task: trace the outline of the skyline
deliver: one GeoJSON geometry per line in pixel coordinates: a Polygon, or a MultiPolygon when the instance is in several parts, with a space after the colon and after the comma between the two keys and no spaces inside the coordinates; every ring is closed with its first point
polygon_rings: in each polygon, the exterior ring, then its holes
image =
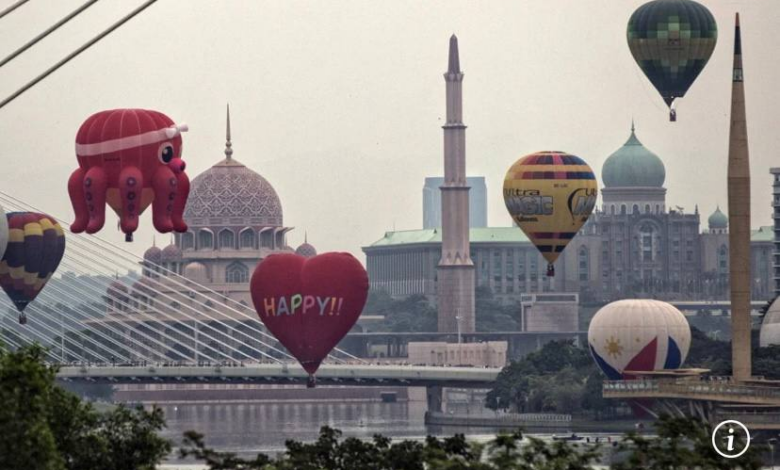
{"type": "MultiPolygon", "coordinates": [[[[706,69],[678,105],[678,123],[670,123],[663,102],[635,64],[625,43],[625,25],[632,11],[644,1],[612,2],[584,26],[571,22],[588,7],[567,4],[570,17],[556,13],[562,2],[540,5],[493,4],[474,6],[462,3],[442,11],[439,3],[403,9],[349,5],[342,10],[307,4],[237,4],[215,9],[205,1],[185,10],[173,1],[157,4],[2,110],[0,123],[10,136],[0,140],[0,152],[18,157],[20,164],[6,164],[5,191],[70,222],[72,217],[65,186],[76,159],[72,144],[79,125],[93,112],[114,107],[147,107],[161,110],[192,129],[185,137],[184,158],[192,178],[221,159],[224,148],[224,104],[231,102],[234,157],[268,179],[282,199],[286,226],[296,227],[287,240],[293,247],[303,242],[305,231],[319,251],[349,251],[364,260],[360,248],[378,240],[386,230],[421,228],[422,211],[420,192],[425,177],[441,173],[441,125],[445,116],[440,74],[446,70],[447,40],[454,31],[460,39],[461,67],[465,73],[464,110],[469,115],[468,175],[487,177],[489,226],[511,226],[499,190],[507,167],[519,157],[545,148],[568,151],[584,158],[600,177],[602,162],[626,141],[633,116],[640,141],[663,159],[667,170],[668,206],[682,205],[690,214],[698,203],[703,220],[719,205],[726,211],[726,166],[733,13],[740,10],[746,52],[748,118],[751,122],[753,226],[771,224],[771,174],[780,138],[771,128],[771,112],[780,106],[780,97],[770,95],[771,86],[780,80],[780,66],[771,62],[772,46],[780,40],[770,23],[780,6],[765,2],[705,3],[719,21],[719,43],[706,69]],[[181,71],[164,71],[171,62],[170,51],[181,56],[181,71]],[[316,173],[321,195],[306,193],[316,173]],[[132,65],[142,62],[156,72],[139,74],[132,65]],[[84,75],[85,70],[112,70],[114,75],[84,75]],[[94,85],[92,95],[67,90],[94,85]],[[202,72],[209,71],[208,93],[204,94],[202,72]],[[247,60],[242,50],[258,51],[255,60],[247,60]],[[580,77],[550,80],[548,70],[561,77],[580,77]],[[177,32],[168,37],[150,31],[177,32]],[[50,112],[52,102],[64,111],[50,112]],[[404,27],[407,21],[426,28],[404,27]]],[[[117,1],[101,3],[5,67],[0,86],[3,97],[132,8],[117,1]]],[[[65,1],[55,7],[24,6],[0,23],[9,36],[3,56],[79,4],[65,1]]],[[[134,244],[125,246],[139,255],[152,243],[151,216],[146,212],[134,244]]],[[[112,215],[102,236],[115,243],[122,240],[112,215]]],[[[167,244],[166,236],[157,236],[158,245],[167,244]]]]}

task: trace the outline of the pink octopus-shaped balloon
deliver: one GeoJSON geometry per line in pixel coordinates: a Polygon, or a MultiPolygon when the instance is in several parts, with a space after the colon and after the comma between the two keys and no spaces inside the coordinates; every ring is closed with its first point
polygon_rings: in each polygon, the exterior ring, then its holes
{"type": "Polygon", "coordinates": [[[183,215],[189,191],[189,179],[184,172],[185,164],[181,159],[182,143],[181,133],[187,131],[187,125],[177,125],[166,115],[157,111],[138,109],[118,109],[99,112],[89,117],[81,126],[76,137],[76,150],[79,167],[72,174],[67,185],[76,218],[70,227],[73,233],[95,233],[101,230],[105,222],[105,205],[109,205],[120,217],[120,228],[126,235],[126,241],[132,241],[132,234],[138,228],[139,216],[151,203],[155,230],[164,233],[174,231],[185,232],[187,228],[183,215]]]}

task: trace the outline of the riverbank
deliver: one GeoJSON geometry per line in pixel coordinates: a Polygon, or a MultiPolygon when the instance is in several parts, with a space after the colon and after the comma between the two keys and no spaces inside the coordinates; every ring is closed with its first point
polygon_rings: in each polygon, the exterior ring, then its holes
{"type": "Polygon", "coordinates": [[[524,414],[501,414],[494,416],[477,416],[458,414],[448,414],[437,412],[425,412],[424,422],[426,426],[440,426],[470,428],[515,429],[521,428],[533,432],[550,432],[557,431],[576,432],[623,433],[636,430],[636,420],[598,421],[573,417],[569,415],[550,415],[538,414],[534,415],[524,414]]]}

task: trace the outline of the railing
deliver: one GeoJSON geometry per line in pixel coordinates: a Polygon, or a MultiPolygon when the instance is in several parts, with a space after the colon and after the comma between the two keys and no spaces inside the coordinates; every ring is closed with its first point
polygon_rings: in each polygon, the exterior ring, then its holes
{"type": "Polygon", "coordinates": [[[693,398],[697,397],[712,396],[720,397],[727,401],[742,399],[753,399],[774,400],[780,403],[780,386],[764,385],[758,384],[752,385],[740,384],[724,380],[658,380],[638,379],[640,380],[608,381],[603,382],[603,394],[608,397],[631,396],[639,397],[644,396],[651,397],[668,396],[683,396],[693,398]]]}

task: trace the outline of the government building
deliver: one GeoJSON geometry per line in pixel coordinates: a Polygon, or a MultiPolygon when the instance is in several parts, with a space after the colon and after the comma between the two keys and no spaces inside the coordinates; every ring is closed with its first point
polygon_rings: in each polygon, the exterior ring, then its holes
{"type": "MultiPolygon", "coordinates": [[[[579,293],[581,302],[606,302],[624,298],[654,298],[666,300],[697,299],[722,300],[728,298],[728,218],[719,207],[709,218],[703,231],[698,207],[691,214],[678,207],[670,207],[666,201],[665,168],[662,159],[642,145],[632,125],[628,140],[604,162],[601,177],[601,204],[555,263],[555,278],[546,277],[546,262],[518,227],[470,228],[471,255],[476,269],[476,286],[487,286],[497,298],[507,303],[519,302],[523,294],[546,292],[579,293]]],[[[398,298],[419,293],[435,300],[437,279],[436,270],[441,254],[441,228],[386,232],[380,239],[364,248],[372,291],[384,291],[398,298]]],[[[768,226],[752,231],[753,298],[760,300],[770,298],[774,289],[773,254],[774,229],[768,226]]]]}

